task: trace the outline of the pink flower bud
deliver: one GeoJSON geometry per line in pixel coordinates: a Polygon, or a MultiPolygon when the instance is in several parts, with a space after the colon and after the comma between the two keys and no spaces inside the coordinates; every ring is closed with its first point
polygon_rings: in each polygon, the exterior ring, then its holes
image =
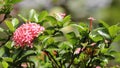
{"type": "Polygon", "coordinates": [[[96,45],[96,43],[92,43],[89,45],[94,46],[96,45]]]}
{"type": "Polygon", "coordinates": [[[76,48],[75,52],[73,53],[75,54],[79,54],[81,50],[81,48],[76,48]]]}
{"type": "Polygon", "coordinates": [[[59,15],[63,18],[67,15],[64,13],[59,13],[59,15]]]}
{"type": "Polygon", "coordinates": [[[92,17],[87,18],[90,20],[89,30],[91,31],[92,29],[92,24],[93,20],[97,20],[92,17]]]}
{"type": "Polygon", "coordinates": [[[56,19],[60,21],[62,21],[66,14],[64,13],[56,13],[56,19]]]}
{"type": "Polygon", "coordinates": [[[93,20],[91,21],[96,20],[95,18],[91,17],[89,17],[88,20],[93,20]]]}
{"type": "Polygon", "coordinates": [[[102,68],[100,66],[96,66],[96,68],[102,68]]]}

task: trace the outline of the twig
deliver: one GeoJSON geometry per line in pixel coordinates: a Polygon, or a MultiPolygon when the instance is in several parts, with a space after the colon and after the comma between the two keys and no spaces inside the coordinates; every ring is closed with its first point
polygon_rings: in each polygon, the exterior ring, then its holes
{"type": "Polygon", "coordinates": [[[55,63],[57,68],[61,68],[57,62],[51,54],[47,51],[45,51],[48,55],[49,59],[54,63],[55,63]]]}
{"type": "Polygon", "coordinates": [[[0,21],[0,24],[6,19],[8,14],[5,14],[4,18],[2,18],[4,19],[0,21]]]}
{"type": "Polygon", "coordinates": [[[71,61],[67,68],[70,68],[75,58],[75,56],[73,52],[71,61]]]}
{"type": "Polygon", "coordinates": [[[93,53],[94,55],[94,50],[92,50],[92,53],[90,57],[90,61],[87,66],[87,68],[91,68],[90,63],[91,63],[93,58],[94,58],[93,53]]]}

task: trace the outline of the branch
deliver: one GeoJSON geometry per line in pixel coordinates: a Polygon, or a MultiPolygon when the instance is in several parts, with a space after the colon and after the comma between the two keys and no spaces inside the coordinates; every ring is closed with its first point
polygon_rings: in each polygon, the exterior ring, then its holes
{"type": "Polygon", "coordinates": [[[57,68],[61,68],[57,62],[51,54],[47,51],[45,51],[47,54],[50,60],[51,61],[56,64],[56,66],[57,68]]]}
{"type": "Polygon", "coordinates": [[[72,58],[70,63],[67,68],[70,68],[72,64],[73,63],[75,58],[74,52],[73,50],[72,57],[72,58]]]}
{"type": "Polygon", "coordinates": [[[5,14],[3,20],[0,21],[0,24],[6,19],[8,14],[5,14]]]}

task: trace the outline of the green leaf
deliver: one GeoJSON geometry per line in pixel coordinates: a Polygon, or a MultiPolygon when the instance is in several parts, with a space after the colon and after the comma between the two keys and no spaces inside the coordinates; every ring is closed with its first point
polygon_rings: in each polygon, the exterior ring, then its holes
{"type": "Polygon", "coordinates": [[[51,37],[47,36],[49,37],[44,38],[42,42],[43,44],[47,43],[45,42],[51,37]]]}
{"type": "Polygon", "coordinates": [[[55,32],[54,27],[50,27],[46,28],[46,30],[47,34],[51,35],[55,32]]]}
{"type": "Polygon", "coordinates": [[[0,32],[4,32],[4,29],[0,27],[0,32]]]}
{"type": "Polygon", "coordinates": [[[70,22],[71,20],[71,16],[69,15],[67,16],[65,16],[65,17],[61,23],[63,23],[63,26],[67,26],[70,22]]]}
{"type": "Polygon", "coordinates": [[[5,48],[6,46],[9,50],[10,49],[13,47],[14,43],[14,42],[9,41],[5,44],[5,48]]]}
{"type": "Polygon", "coordinates": [[[38,22],[38,16],[35,10],[33,9],[31,9],[29,13],[29,20],[32,21],[38,22]]]}
{"type": "Polygon", "coordinates": [[[108,39],[110,39],[110,38],[109,34],[106,33],[101,30],[96,31],[102,36],[108,39]]]}
{"type": "Polygon", "coordinates": [[[24,21],[27,22],[27,19],[20,14],[17,15],[24,21]]]}
{"type": "Polygon", "coordinates": [[[44,47],[44,48],[49,47],[49,45],[53,44],[52,45],[53,48],[54,46],[54,38],[52,37],[47,37],[45,38],[44,38],[42,42],[44,47]]]}
{"type": "Polygon", "coordinates": [[[71,20],[71,16],[70,15],[66,16],[63,20],[63,23],[70,22],[71,20]]]}
{"type": "Polygon", "coordinates": [[[31,20],[36,12],[34,9],[31,9],[29,13],[29,20],[31,20]]]}
{"type": "Polygon", "coordinates": [[[38,14],[34,14],[34,21],[37,22],[38,22],[38,14]]]}
{"type": "Polygon", "coordinates": [[[97,42],[103,40],[103,37],[98,34],[97,33],[93,31],[93,32],[90,33],[89,36],[94,42],[97,42]]]}
{"type": "Polygon", "coordinates": [[[113,41],[115,42],[120,41],[120,34],[118,35],[117,35],[113,41]]]}
{"type": "Polygon", "coordinates": [[[19,20],[17,18],[13,18],[15,19],[12,19],[12,23],[15,28],[19,23],[19,20]]]}
{"type": "Polygon", "coordinates": [[[114,38],[117,34],[120,29],[120,27],[116,25],[112,25],[114,26],[109,27],[108,30],[111,37],[114,38]]]}
{"type": "Polygon", "coordinates": [[[7,62],[13,62],[13,59],[9,57],[3,57],[2,59],[7,62]]]}
{"type": "Polygon", "coordinates": [[[8,68],[9,65],[8,64],[6,61],[2,61],[2,64],[3,68],[8,68]]]}
{"type": "Polygon", "coordinates": [[[71,24],[71,26],[76,27],[80,30],[82,30],[80,31],[86,30],[83,26],[75,24],[71,24]]]}
{"type": "Polygon", "coordinates": [[[107,28],[109,28],[109,25],[104,22],[105,21],[99,20],[100,24],[101,25],[107,28]]]}
{"type": "Polygon", "coordinates": [[[6,20],[5,22],[7,26],[10,30],[10,31],[14,32],[15,29],[13,25],[10,21],[6,20]]]}
{"type": "Polygon", "coordinates": [[[53,27],[55,24],[57,24],[57,20],[53,17],[51,16],[47,16],[46,18],[50,23],[53,27]]]}
{"type": "Polygon", "coordinates": [[[4,48],[0,48],[0,57],[2,57],[3,56],[5,52],[4,48]]]}
{"type": "Polygon", "coordinates": [[[25,52],[22,57],[25,57],[31,54],[35,54],[35,51],[31,50],[29,50],[25,52]]]}
{"type": "MultiPolygon", "coordinates": [[[[100,53],[104,53],[103,54],[108,52],[108,49],[103,47],[102,47],[100,51],[102,52],[100,53]]],[[[101,44],[101,46],[102,46],[102,45],[101,44]]]]}
{"type": "Polygon", "coordinates": [[[79,36],[83,36],[82,37],[86,35],[87,37],[88,32],[88,28],[86,24],[82,23],[78,24],[80,25],[75,24],[71,24],[71,25],[74,29],[75,34],[79,37],[79,36]]]}
{"type": "Polygon", "coordinates": [[[32,50],[27,50],[29,51],[24,52],[22,56],[16,61],[18,62],[22,60],[22,59],[30,56],[35,54],[36,52],[32,50]]]}
{"type": "Polygon", "coordinates": [[[105,54],[104,56],[109,59],[112,60],[110,59],[115,59],[115,57],[114,56],[109,54],[105,54]]]}
{"type": "Polygon", "coordinates": [[[48,12],[46,11],[42,11],[39,15],[38,18],[40,23],[48,14],[48,12]]]}
{"type": "Polygon", "coordinates": [[[76,37],[76,36],[74,32],[69,32],[71,33],[67,33],[65,36],[70,43],[74,45],[75,44],[80,40],[76,37]]]}
{"type": "Polygon", "coordinates": [[[73,45],[69,42],[62,42],[64,43],[60,43],[59,46],[60,49],[64,49],[73,48],[73,45]]]}

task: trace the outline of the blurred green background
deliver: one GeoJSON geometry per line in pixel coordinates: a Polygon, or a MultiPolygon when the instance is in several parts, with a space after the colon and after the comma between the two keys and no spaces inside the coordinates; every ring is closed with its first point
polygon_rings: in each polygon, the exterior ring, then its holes
{"type": "Polygon", "coordinates": [[[27,12],[31,9],[35,9],[39,11],[46,10],[47,10],[52,13],[61,11],[67,13],[65,14],[70,14],[72,16],[72,20],[78,22],[78,21],[82,21],[86,20],[89,16],[92,16],[98,20],[101,19],[105,21],[106,22],[111,25],[114,24],[119,23],[120,21],[120,0],[33,0],[35,1],[31,0],[23,0],[23,1],[15,5],[14,8],[13,12],[11,14],[14,16],[16,16],[17,13],[20,13],[24,15],[25,16],[27,16],[27,12]]]}

